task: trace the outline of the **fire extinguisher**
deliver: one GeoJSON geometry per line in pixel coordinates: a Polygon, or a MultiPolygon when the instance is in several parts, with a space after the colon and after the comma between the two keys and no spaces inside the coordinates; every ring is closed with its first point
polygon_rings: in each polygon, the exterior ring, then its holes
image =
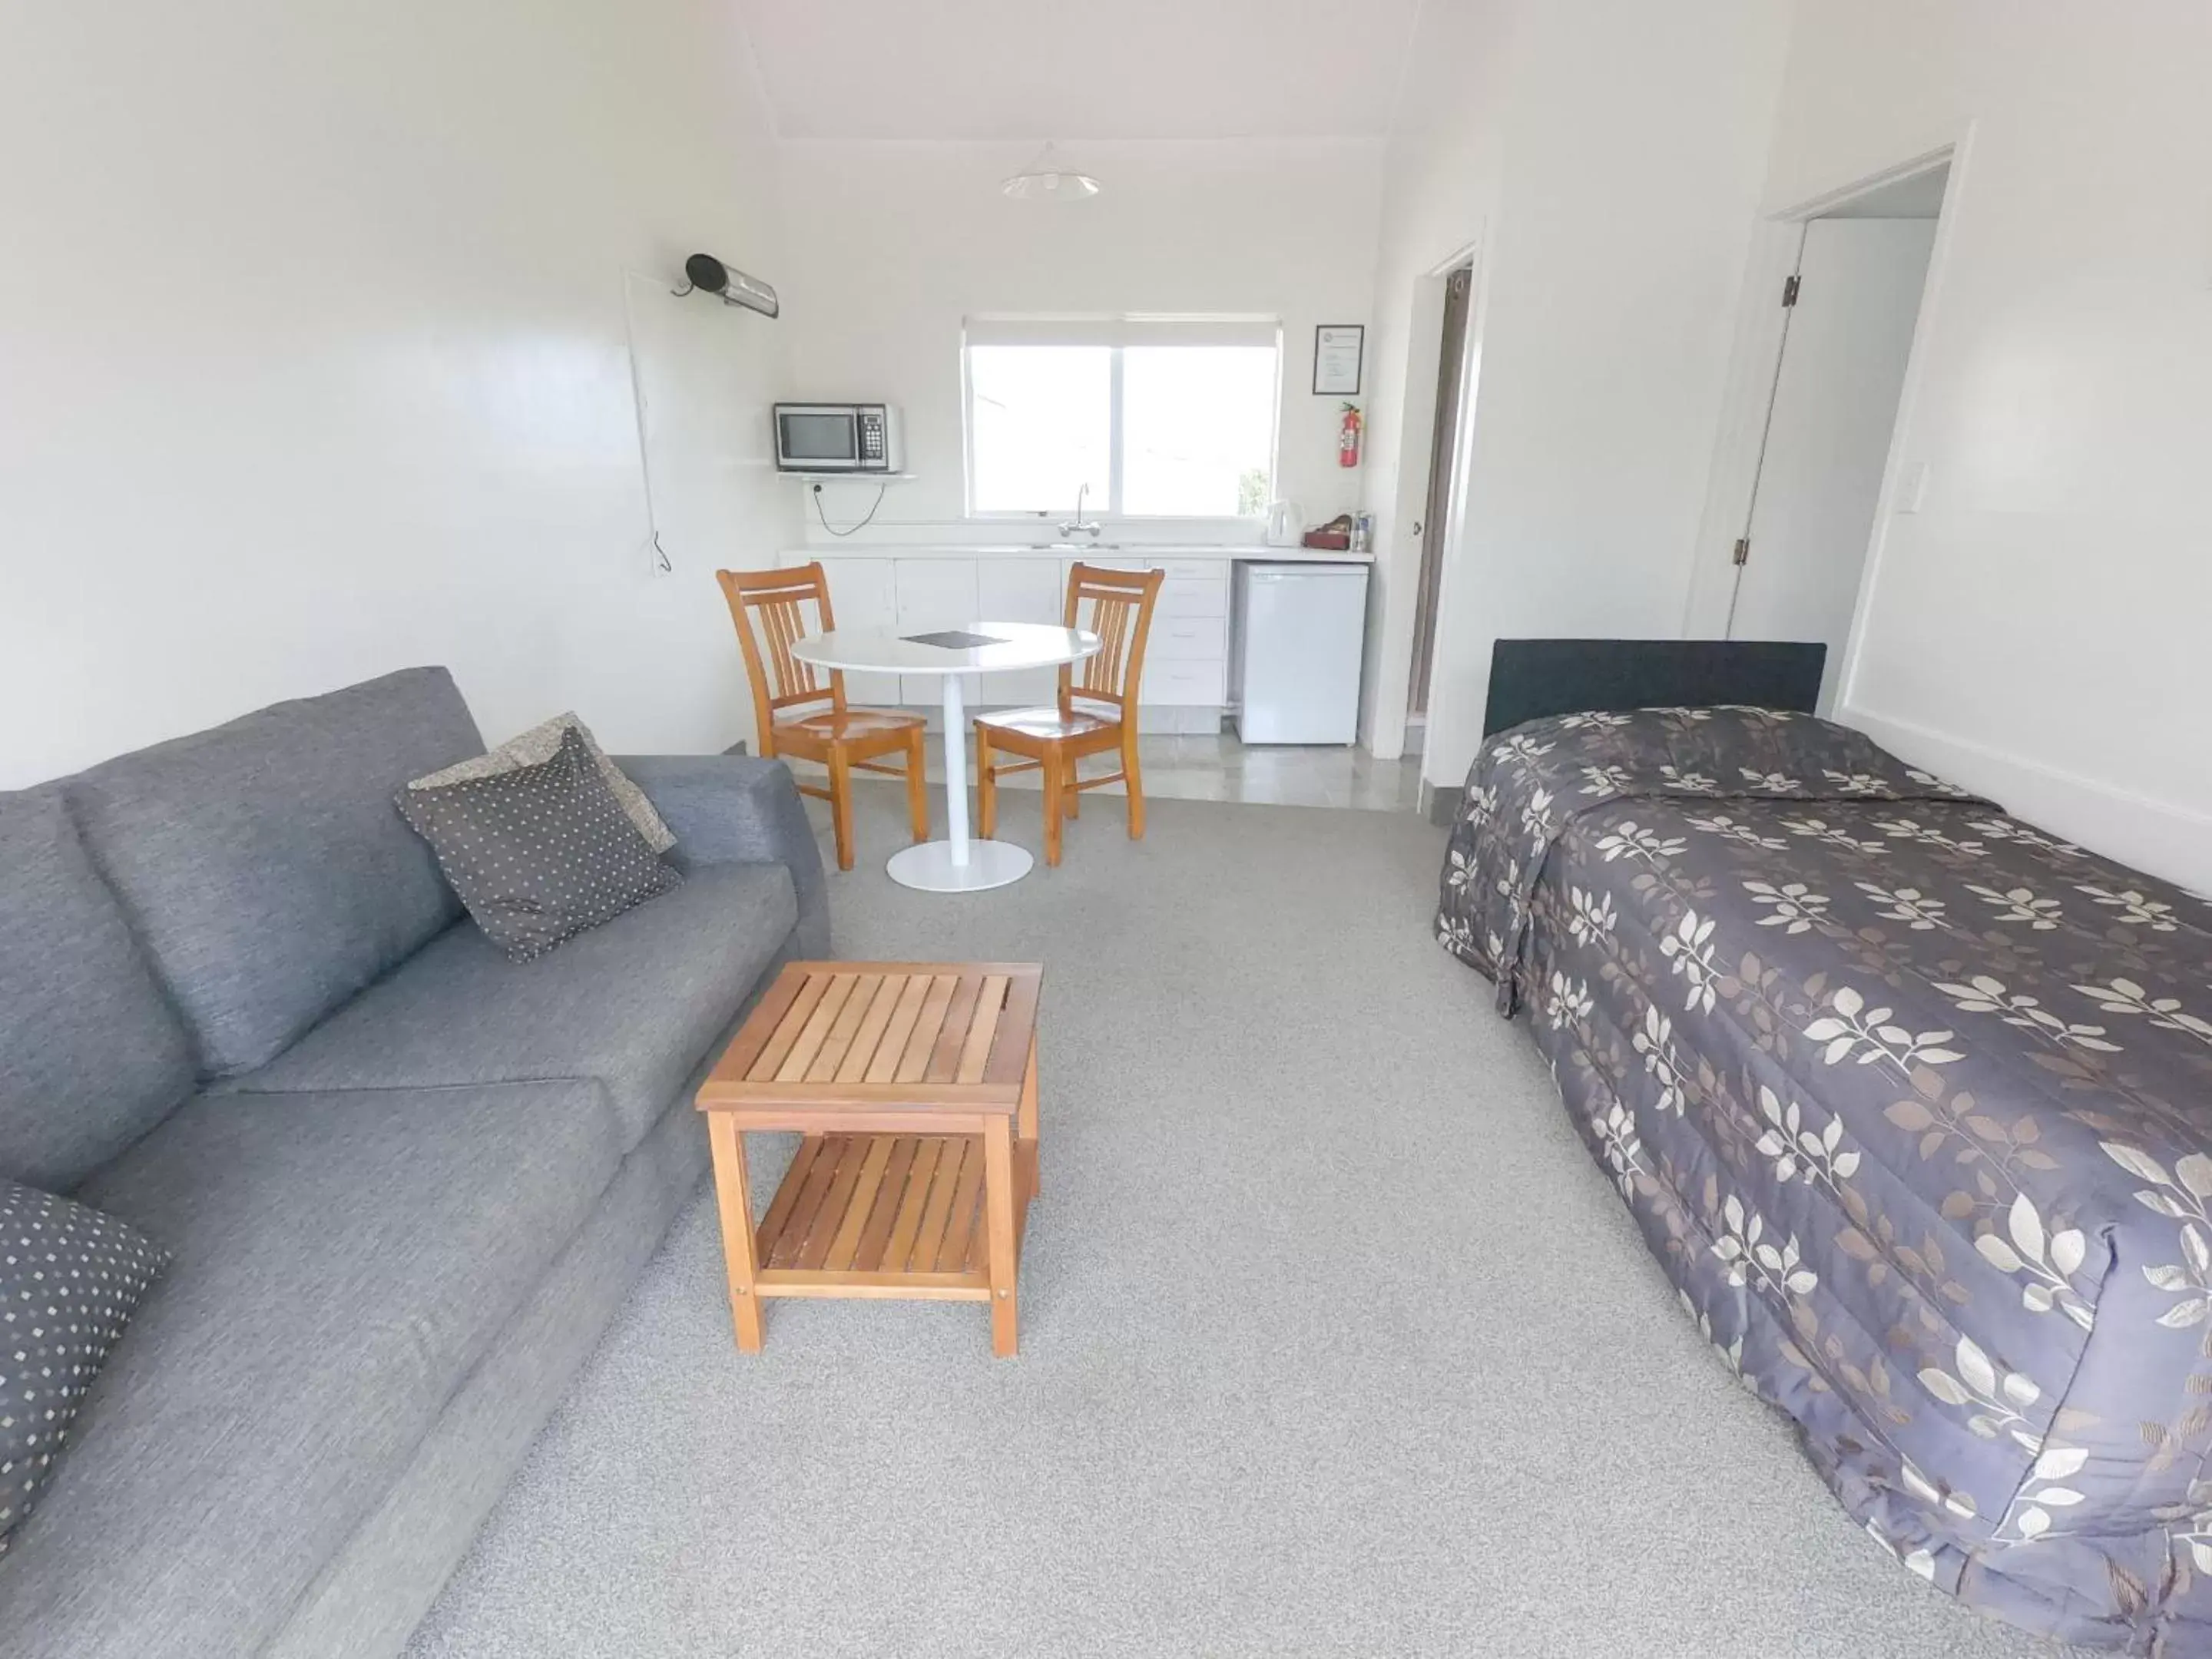
{"type": "Polygon", "coordinates": [[[1348,402],[1341,406],[1343,410],[1339,437],[1339,465],[1345,469],[1359,465],[1361,439],[1364,420],[1358,406],[1348,402]]]}

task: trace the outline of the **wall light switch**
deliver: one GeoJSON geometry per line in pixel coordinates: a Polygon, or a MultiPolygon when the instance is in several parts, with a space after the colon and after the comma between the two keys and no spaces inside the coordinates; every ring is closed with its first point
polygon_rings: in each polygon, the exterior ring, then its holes
{"type": "Polygon", "coordinates": [[[1923,509],[1929,483],[1931,472],[1930,464],[1923,459],[1909,464],[1902,483],[1897,511],[1901,514],[1917,514],[1923,509]]]}

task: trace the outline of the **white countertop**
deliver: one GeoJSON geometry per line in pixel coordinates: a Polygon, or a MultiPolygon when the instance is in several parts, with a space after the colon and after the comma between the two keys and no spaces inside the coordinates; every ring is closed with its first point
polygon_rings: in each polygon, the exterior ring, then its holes
{"type": "Polygon", "coordinates": [[[1373,554],[1297,547],[1282,548],[1253,544],[1103,544],[1095,547],[1042,544],[872,544],[854,546],[811,546],[788,550],[808,558],[835,557],[926,558],[929,557],[1094,559],[1103,562],[1177,559],[1231,562],[1372,563],[1373,554]]]}

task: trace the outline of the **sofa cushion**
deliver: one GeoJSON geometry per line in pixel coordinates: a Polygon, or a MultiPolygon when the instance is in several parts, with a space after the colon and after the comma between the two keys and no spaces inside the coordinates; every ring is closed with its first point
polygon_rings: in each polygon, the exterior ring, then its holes
{"type": "Polygon", "coordinates": [[[655,853],[665,854],[676,845],[676,838],[645,793],[606,755],[589,729],[574,712],[567,712],[536,726],[480,756],[445,769],[428,776],[410,781],[409,790],[437,788],[451,783],[490,777],[552,759],[568,732],[574,731],[625,814],[655,853]]]}
{"type": "Polygon", "coordinates": [[[398,793],[395,802],[406,820],[432,846],[441,868],[477,925],[516,962],[531,960],[680,884],[681,874],[660,859],[623,809],[575,728],[562,733],[555,756],[544,762],[424,789],[412,786],[398,793]]]}
{"type": "Polygon", "coordinates": [[[9,1653],[28,1659],[140,1659],[146,1655],[256,1652],[402,1470],[474,1366],[593,1210],[620,1165],[619,1139],[601,1089],[586,1082],[441,1091],[202,1097],[190,1102],[88,1187],[86,1198],[169,1247],[173,1261],[143,1304],[80,1413],[70,1450],[5,1563],[9,1653]]]}
{"type": "Polygon", "coordinates": [[[167,1254],[125,1222],[73,1201],[0,1178],[0,1553],[6,1553],[10,1535],[29,1514],[64,1449],[77,1410],[144,1294],[166,1263],[167,1254]]]}
{"type": "Polygon", "coordinates": [[[94,871],[56,789],[0,794],[0,1174],[44,1189],[66,1191],[151,1127],[191,1092],[191,1044],[131,937],[112,894],[94,871]]]}
{"type": "Polygon", "coordinates": [[[482,750],[474,721],[444,669],[407,670],[321,696],[277,704],[225,725],[106,762],[64,785],[94,860],[109,880],[196,1041],[203,1074],[224,1076],[255,1066],[453,921],[459,909],[428,851],[393,809],[392,796],[410,780],[482,750]]]}
{"type": "Polygon", "coordinates": [[[603,1082],[623,1127],[625,1152],[644,1136],[772,962],[797,920],[790,873],[781,865],[726,865],[696,868],[680,886],[529,963],[514,963],[471,922],[451,930],[261,1070],[223,1085],[242,1090],[412,1087],[551,1077],[589,1077],[603,1082]]]}

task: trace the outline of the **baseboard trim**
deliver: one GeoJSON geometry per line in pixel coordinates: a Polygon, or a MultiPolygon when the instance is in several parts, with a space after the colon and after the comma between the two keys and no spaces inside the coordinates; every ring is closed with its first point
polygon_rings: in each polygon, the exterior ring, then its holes
{"type": "Polygon", "coordinates": [[[1853,703],[1838,709],[1837,720],[1857,727],[1904,758],[1995,799],[2013,814],[2100,853],[2203,893],[2212,893],[2212,815],[2079,775],[2034,759],[1853,703]]]}
{"type": "Polygon", "coordinates": [[[1464,799],[1464,788],[1460,786],[1439,786],[1424,781],[1421,786],[1421,809],[1430,823],[1440,827],[1448,827],[1458,819],[1464,799]]]}

